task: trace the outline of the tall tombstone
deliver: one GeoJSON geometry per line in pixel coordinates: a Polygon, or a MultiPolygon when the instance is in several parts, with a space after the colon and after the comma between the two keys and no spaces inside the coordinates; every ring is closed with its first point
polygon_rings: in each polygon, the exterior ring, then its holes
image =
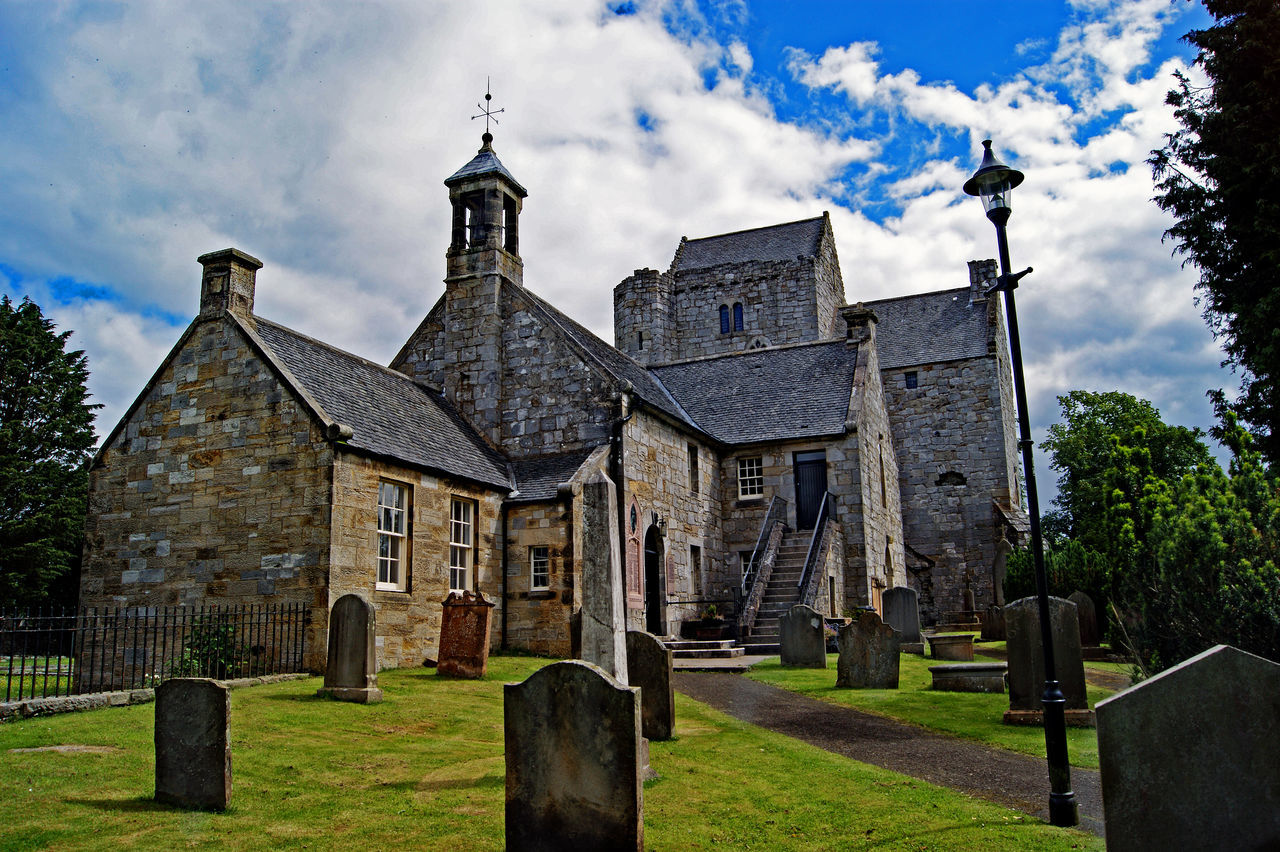
{"type": "Polygon", "coordinates": [[[489,650],[492,602],[486,601],[481,593],[471,594],[468,590],[461,593],[451,592],[442,603],[442,618],[437,673],[442,676],[472,679],[484,678],[489,650]]]}
{"type": "Polygon", "coordinates": [[[206,678],[173,678],[163,682],[155,691],[154,745],[155,749],[155,801],[190,809],[223,810],[229,806],[232,787],[231,753],[229,728],[230,708],[230,692],[225,684],[206,678]]]}
{"type": "Polygon", "coordinates": [[[614,482],[602,472],[598,471],[584,484],[582,496],[582,598],[580,638],[582,659],[599,666],[623,684],[628,683],[625,616],[625,602],[617,523],[616,494],[614,482]]]}
{"type": "Polygon", "coordinates": [[[672,681],[673,660],[671,651],[656,637],[646,632],[633,630],[626,633],[627,667],[631,685],[640,688],[641,703],[642,734],[646,739],[662,741],[671,739],[674,728],[674,699],[672,681]]]}
{"type": "Polygon", "coordinates": [[[913,647],[903,648],[914,652],[914,646],[920,646],[919,652],[923,654],[923,648],[917,590],[904,586],[891,588],[882,594],[883,622],[899,632],[901,644],[913,647]]]}
{"type": "MultiPolygon", "coordinates": [[[[1027,597],[1007,605],[1004,610],[1006,627],[1008,656],[1009,708],[1004,715],[1004,722],[1011,724],[1041,724],[1043,720],[1043,705],[1041,699],[1044,691],[1045,671],[1038,598],[1027,597]]],[[[1062,598],[1049,597],[1051,630],[1057,678],[1065,698],[1065,715],[1067,724],[1081,726],[1093,725],[1093,714],[1088,707],[1079,628],[1074,604],[1062,598]]]]}
{"type": "Polygon", "coordinates": [[[556,663],[540,669],[522,683],[504,686],[506,785],[506,848],[514,852],[573,849],[643,849],[643,798],[640,732],[641,690],[624,685],[597,666],[577,660],[556,663]]]}
{"type": "Polygon", "coordinates": [[[377,686],[376,635],[376,612],[371,602],[355,594],[346,594],[336,602],[330,614],[328,629],[328,653],[323,687],[317,692],[317,696],[358,703],[376,703],[382,700],[382,692],[377,686]]]}
{"type": "Polygon", "coordinates": [[[781,616],[779,624],[780,630],[780,642],[781,664],[785,666],[817,668],[827,668],[826,645],[823,616],[811,607],[798,603],[781,616]]]}
{"type": "Polygon", "coordinates": [[[1107,850],[1119,851],[1156,849],[1280,849],[1280,664],[1221,644],[1099,703],[1096,709],[1107,850]]]}
{"type": "Polygon", "coordinates": [[[882,621],[875,612],[863,611],[849,624],[840,629],[838,637],[837,687],[883,689],[897,689],[899,685],[901,634],[895,629],[882,621]]]}
{"type": "Polygon", "coordinates": [[[1081,637],[1082,647],[1097,647],[1100,643],[1100,630],[1094,602],[1085,592],[1077,590],[1066,598],[1076,605],[1081,637]]]}

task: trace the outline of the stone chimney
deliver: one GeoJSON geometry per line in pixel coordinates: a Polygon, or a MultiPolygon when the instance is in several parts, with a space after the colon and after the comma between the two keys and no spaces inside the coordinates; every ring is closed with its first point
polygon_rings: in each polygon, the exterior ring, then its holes
{"type": "Polygon", "coordinates": [[[254,304],[256,273],[263,265],[261,261],[235,248],[229,248],[199,256],[198,261],[203,267],[200,307],[200,316],[214,316],[228,310],[243,315],[252,315],[254,304]]]}
{"type": "Polygon", "coordinates": [[[840,313],[847,325],[846,345],[853,347],[868,341],[874,343],[875,327],[878,321],[876,314],[860,302],[841,308],[840,313]]]}
{"type": "Polygon", "coordinates": [[[968,265],[970,281],[970,304],[987,300],[987,291],[995,285],[998,277],[997,265],[994,259],[968,261],[968,265]]]}

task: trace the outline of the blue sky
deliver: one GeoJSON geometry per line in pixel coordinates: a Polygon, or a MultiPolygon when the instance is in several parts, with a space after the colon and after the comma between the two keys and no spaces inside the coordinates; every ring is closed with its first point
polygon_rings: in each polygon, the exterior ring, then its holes
{"type": "Polygon", "coordinates": [[[1194,270],[1184,269],[1160,238],[1171,222],[1154,207],[1147,154],[1174,125],[1162,95],[1193,57],[1179,36],[1210,21],[1199,4],[1180,0],[757,2],[513,2],[83,3],[0,4],[0,292],[35,298],[89,355],[102,435],[109,430],[197,310],[199,254],[233,245],[261,258],[257,312],[375,360],[387,361],[442,292],[448,210],[442,180],[472,156],[483,128],[471,119],[489,76],[500,116],[494,147],[530,193],[521,222],[526,284],[610,340],[612,286],[637,267],[666,268],[681,235],[694,237],[831,213],[850,302],[965,285],[965,260],[994,256],[994,235],[978,204],[959,192],[989,135],[1002,157],[1026,173],[1009,230],[1014,265],[1036,267],[1018,296],[1036,435],[1057,417],[1054,396],[1075,388],[1127,391],[1151,399],[1171,422],[1205,427],[1213,421],[1203,391],[1234,384],[1193,303],[1194,270]]]}

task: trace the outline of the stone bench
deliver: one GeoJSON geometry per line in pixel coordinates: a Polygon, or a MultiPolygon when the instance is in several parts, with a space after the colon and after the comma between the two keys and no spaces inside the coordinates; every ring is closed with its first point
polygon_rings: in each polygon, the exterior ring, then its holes
{"type": "Polygon", "coordinates": [[[957,661],[970,661],[974,660],[973,643],[973,635],[968,633],[958,633],[956,634],[936,634],[927,636],[933,658],[940,660],[957,661]]]}
{"type": "Polygon", "coordinates": [[[940,691],[972,692],[977,693],[1005,693],[1005,675],[1008,663],[1000,662],[991,663],[956,663],[931,666],[932,689],[940,691]]]}

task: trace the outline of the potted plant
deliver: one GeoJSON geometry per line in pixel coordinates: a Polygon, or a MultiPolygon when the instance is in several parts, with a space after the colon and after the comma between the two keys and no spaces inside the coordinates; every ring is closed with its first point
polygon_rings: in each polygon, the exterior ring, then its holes
{"type": "Polygon", "coordinates": [[[702,611],[695,633],[698,639],[723,639],[726,624],[724,617],[720,615],[718,609],[715,604],[710,604],[702,611]]]}

